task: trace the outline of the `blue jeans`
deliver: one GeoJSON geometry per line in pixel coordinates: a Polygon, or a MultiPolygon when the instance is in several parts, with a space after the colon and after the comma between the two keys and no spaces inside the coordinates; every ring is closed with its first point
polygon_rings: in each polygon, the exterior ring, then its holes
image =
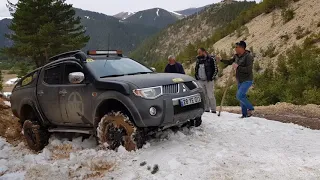
{"type": "Polygon", "coordinates": [[[254,110],[254,108],[252,104],[251,104],[247,98],[247,93],[250,87],[252,86],[253,82],[251,81],[244,81],[246,82],[238,83],[238,90],[236,96],[237,98],[240,102],[241,107],[242,111],[242,115],[245,117],[247,117],[247,111],[250,110],[254,110]]]}

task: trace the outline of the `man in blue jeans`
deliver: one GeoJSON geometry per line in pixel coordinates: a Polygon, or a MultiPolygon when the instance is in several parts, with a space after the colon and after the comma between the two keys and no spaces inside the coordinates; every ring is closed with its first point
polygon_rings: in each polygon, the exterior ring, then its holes
{"type": "Polygon", "coordinates": [[[242,111],[242,116],[241,118],[251,117],[253,115],[254,107],[249,101],[247,97],[247,93],[250,87],[252,86],[253,82],[253,61],[254,61],[253,57],[250,52],[251,51],[246,50],[246,43],[243,41],[241,41],[237,43],[235,49],[236,53],[232,59],[230,60],[221,60],[221,58],[217,58],[217,60],[229,65],[233,64],[232,65],[236,72],[236,77],[238,85],[238,89],[236,97],[240,102],[241,107],[242,111]]]}

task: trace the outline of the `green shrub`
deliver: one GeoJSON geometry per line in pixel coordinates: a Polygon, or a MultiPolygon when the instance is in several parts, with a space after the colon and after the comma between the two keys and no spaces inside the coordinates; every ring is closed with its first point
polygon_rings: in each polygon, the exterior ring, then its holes
{"type": "Polygon", "coordinates": [[[286,23],[290,21],[294,18],[295,13],[294,10],[290,9],[283,9],[281,13],[281,15],[283,19],[284,23],[286,23]]]}
{"type": "Polygon", "coordinates": [[[263,57],[268,57],[272,58],[278,55],[278,53],[280,52],[276,51],[276,46],[273,45],[273,43],[270,43],[267,48],[266,50],[260,49],[260,53],[261,52],[263,57]]]}
{"type": "MultiPolygon", "coordinates": [[[[237,106],[239,105],[239,101],[236,98],[237,86],[238,85],[234,84],[233,85],[229,87],[224,101],[224,106],[237,106]]],[[[217,105],[220,105],[221,103],[222,97],[226,87],[216,87],[215,90],[215,95],[217,103],[217,105]]]]}
{"type": "Polygon", "coordinates": [[[254,63],[254,67],[253,68],[255,72],[259,72],[261,69],[260,65],[258,61],[255,61],[254,63]]]}

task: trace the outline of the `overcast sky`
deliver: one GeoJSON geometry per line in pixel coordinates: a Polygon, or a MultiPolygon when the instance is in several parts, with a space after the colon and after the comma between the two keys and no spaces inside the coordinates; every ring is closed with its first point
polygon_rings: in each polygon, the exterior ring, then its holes
{"type": "MultiPolygon", "coordinates": [[[[74,7],[81,8],[81,9],[94,11],[102,13],[109,15],[113,15],[123,11],[128,12],[136,12],[141,10],[159,7],[167,10],[174,11],[186,9],[192,7],[199,7],[210,4],[222,1],[220,0],[103,0],[67,0],[67,3],[71,3],[74,7]]],[[[10,16],[7,7],[6,9],[6,4],[7,0],[0,0],[0,17],[6,17],[10,16]]],[[[13,2],[17,2],[17,0],[10,0],[13,2]]]]}

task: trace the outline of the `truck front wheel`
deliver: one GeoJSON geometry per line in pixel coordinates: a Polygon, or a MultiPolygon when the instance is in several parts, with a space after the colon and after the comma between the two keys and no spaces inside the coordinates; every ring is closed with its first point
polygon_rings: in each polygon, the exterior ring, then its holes
{"type": "Polygon", "coordinates": [[[46,130],[41,127],[37,122],[33,122],[29,120],[25,120],[23,126],[23,133],[26,139],[27,143],[30,148],[31,149],[37,152],[40,151],[48,144],[49,134],[46,130]]]}
{"type": "Polygon", "coordinates": [[[98,125],[97,132],[97,137],[101,145],[106,146],[110,149],[115,150],[120,146],[124,146],[127,151],[130,151],[138,149],[142,147],[145,142],[143,131],[135,126],[130,120],[129,117],[121,112],[111,112],[104,116],[101,120],[98,125]]]}

